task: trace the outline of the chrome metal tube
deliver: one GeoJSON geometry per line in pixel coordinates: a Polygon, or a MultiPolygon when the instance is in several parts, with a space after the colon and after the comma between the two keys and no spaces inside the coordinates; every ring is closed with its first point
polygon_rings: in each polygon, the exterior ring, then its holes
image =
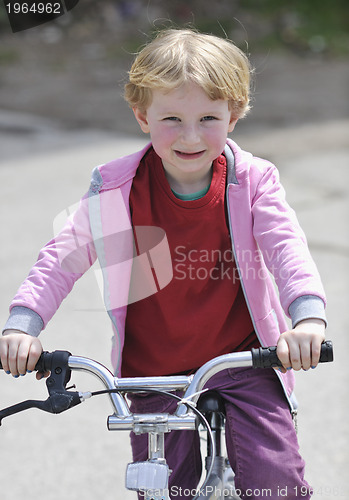
{"type": "MultiPolygon", "coordinates": [[[[197,420],[195,414],[191,414],[180,417],[174,415],[167,415],[166,422],[167,427],[168,425],[168,430],[195,430],[197,427],[197,420]]],[[[116,415],[112,415],[108,417],[107,424],[108,430],[133,430],[135,422],[134,415],[125,418],[121,418],[116,415]]],[[[150,423],[156,425],[153,419],[150,423]]],[[[135,417],[142,417],[142,415],[135,415],[135,417]]],[[[164,424],[162,421],[159,425],[164,424]]]]}
{"type": "Polygon", "coordinates": [[[115,386],[118,390],[122,391],[133,388],[142,390],[143,389],[146,391],[147,388],[172,391],[177,390],[185,390],[189,385],[193,379],[193,375],[187,376],[146,377],[124,378],[121,379],[115,378],[115,386]]]}
{"type": "Polygon", "coordinates": [[[133,430],[133,426],[134,422],[133,415],[129,416],[125,418],[120,418],[120,417],[116,415],[112,415],[108,417],[107,422],[107,426],[108,430],[112,431],[113,430],[133,430]]]}
{"type": "MultiPolygon", "coordinates": [[[[89,372],[97,377],[107,389],[115,389],[115,378],[112,372],[107,368],[101,364],[88,358],[76,356],[70,356],[68,362],[69,366],[72,370],[89,372]]],[[[121,394],[117,393],[110,393],[109,396],[113,408],[117,415],[122,419],[130,416],[131,413],[125,400],[121,394]]]]}
{"type": "MultiPolygon", "coordinates": [[[[200,395],[198,394],[202,390],[209,379],[219,372],[228,368],[245,367],[252,366],[252,354],[249,350],[248,351],[240,352],[223,355],[215,358],[209,361],[200,368],[195,374],[184,396],[184,398],[196,403],[200,395]]],[[[188,410],[185,405],[180,405],[176,412],[176,416],[184,416],[188,410]]]]}

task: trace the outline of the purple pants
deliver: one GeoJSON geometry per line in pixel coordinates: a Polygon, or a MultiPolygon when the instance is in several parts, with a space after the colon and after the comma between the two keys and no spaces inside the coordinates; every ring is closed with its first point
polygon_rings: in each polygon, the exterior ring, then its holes
{"type": "MultiPolygon", "coordinates": [[[[208,382],[207,387],[216,390],[225,399],[226,413],[226,442],[229,461],[236,475],[235,479],[236,487],[240,492],[242,499],[255,499],[266,498],[275,500],[295,498],[310,499],[312,490],[304,479],[304,462],[299,453],[299,447],[289,407],[280,384],[274,370],[256,370],[249,368],[235,368],[219,373],[208,382]]],[[[174,431],[165,435],[165,453],[169,468],[173,471],[170,477],[170,499],[190,500],[189,491],[194,491],[200,479],[202,469],[199,437],[197,431],[174,431]]],[[[177,402],[162,395],[149,395],[147,396],[132,396],[131,410],[135,413],[148,413],[155,412],[174,413],[177,402]]],[[[147,461],[147,435],[135,435],[131,432],[131,441],[134,461],[147,461]]]]}

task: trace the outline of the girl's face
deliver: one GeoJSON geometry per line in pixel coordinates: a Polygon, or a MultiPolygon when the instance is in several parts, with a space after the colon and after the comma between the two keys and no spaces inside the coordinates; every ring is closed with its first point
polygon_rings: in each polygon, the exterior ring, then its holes
{"type": "Polygon", "coordinates": [[[223,152],[228,133],[233,131],[237,120],[232,115],[225,100],[211,100],[199,85],[188,83],[179,88],[165,93],[159,90],[152,90],[152,102],[144,114],[137,108],[133,109],[135,116],[143,132],[150,134],[154,149],[161,159],[171,187],[175,189],[191,185],[206,187],[209,183],[211,172],[212,162],[223,152]]]}

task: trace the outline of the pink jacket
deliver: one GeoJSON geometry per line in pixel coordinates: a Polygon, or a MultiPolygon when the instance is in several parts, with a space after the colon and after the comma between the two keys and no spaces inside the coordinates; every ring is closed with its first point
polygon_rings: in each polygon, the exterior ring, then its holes
{"type": "MultiPolygon", "coordinates": [[[[143,150],[100,166],[93,171],[90,191],[81,201],[80,206],[59,235],[45,246],[40,253],[38,261],[18,291],[11,305],[12,315],[6,328],[20,328],[18,318],[23,312],[23,307],[33,311],[37,318],[28,322],[27,333],[38,335],[48,322],[72,288],[75,282],[92,264],[97,256],[103,277],[105,306],[112,321],[115,337],[112,353],[113,367],[119,373],[125,333],[125,320],[128,303],[144,298],[167,285],[173,276],[166,236],[159,228],[149,228],[151,244],[138,256],[134,254],[134,244],[129,204],[129,197],[133,179],[140,161],[151,145],[147,145],[143,150]],[[158,278],[154,283],[153,271],[158,278]]],[[[319,275],[309,252],[304,235],[291,208],[287,204],[284,191],[279,182],[278,171],[272,164],[243,151],[229,138],[225,150],[228,166],[227,202],[232,247],[246,300],[257,335],[262,345],[275,345],[280,334],[288,329],[284,313],[291,317],[293,325],[306,318],[324,318],[325,297],[319,275]],[[279,290],[277,294],[271,273],[279,290]]],[[[278,373],[288,398],[293,393],[294,379],[292,371],[284,375],[278,373]]]]}

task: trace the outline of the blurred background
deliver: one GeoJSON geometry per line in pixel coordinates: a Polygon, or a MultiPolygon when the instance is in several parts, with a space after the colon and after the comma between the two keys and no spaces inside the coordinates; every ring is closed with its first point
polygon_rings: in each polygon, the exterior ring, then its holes
{"type": "MultiPolygon", "coordinates": [[[[297,375],[297,395],[300,403],[299,432],[301,450],[307,462],[308,479],[315,489],[315,499],[332,500],[349,498],[348,465],[349,420],[348,315],[349,288],[347,274],[349,261],[349,0],[82,0],[70,11],[56,20],[25,31],[12,33],[5,9],[6,0],[0,6],[0,209],[1,242],[0,259],[0,319],[2,326],[7,319],[9,303],[37,256],[39,250],[52,236],[53,221],[59,213],[80,199],[88,187],[93,166],[139,149],[146,141],[122,97],[123,86],[134,54],[161,28],[190,26],[231,39],[248,54],[255,69],[251,113],[236,126],[233,137],[241,147],[276,163],[290,203],[295,209],[308,238],[310,249],[321,273],[328,297],[328,338],[334,339],[336,363],[297,375]]],[[[0,439],[3,462],[0,470],[1,500],[35,499],[45,491],[46,500],[136,499],[135,493],[123,491],[125,465],[130,459],[128,435],[120,433],[107,433],[104,422],[111,409],[108,400],[97,399],[58,417],[31,411],[4,421],[0,431],[0,439]]],[[[92,357],[109,366],[111,329],[92,270],[82,278],[51,321],[41,339],[46,350],[67,349],[75,354],[92,357]]],[[[30,398],[46,398],[45,386],[28,376],[16,381],[0,372],[0,408],[30,398]]],[[[82,391],[93,389],[88,378],[77,387],[82,391]]]]}
{"type": "Polygon", "coordinates": [[[191,25],[203,31],[230,38],[250,56],[255,69],[253,114],[239,125],[244,128],[295,125],[316,120],[327,120],[348,117],[349,4],[347,0],[221,0],[214,2],[210,0],[81,0],[75,8],[56,20],[32,29],[12,34],[4,7],[0,11],[0,107],[55,119],[66,128],[94,127],[129,133],[138,133],[138,129],[121,96],[128,69],[134,54],[152,35],[154,31],[171,26],[181,27],[191,25]]]}

